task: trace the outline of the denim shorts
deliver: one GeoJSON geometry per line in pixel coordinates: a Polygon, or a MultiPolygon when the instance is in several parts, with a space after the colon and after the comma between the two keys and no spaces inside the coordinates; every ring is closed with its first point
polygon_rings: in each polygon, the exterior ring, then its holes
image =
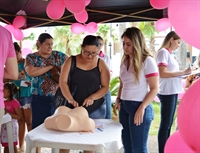
{"type": "Polygon", "coordinates": [[[32,97],[30,96],[28,97],[22,97],[19,102],[20,102],[21,109],[22,108],[24,109],[31,108],[32,97]]]}
{"type": "Polygon", "coordinates": [[[106,103],[104,102],[101,106],[100,108],[89,114],[89,117],[93,119],[105,119],[106,115],[106,103]]]}

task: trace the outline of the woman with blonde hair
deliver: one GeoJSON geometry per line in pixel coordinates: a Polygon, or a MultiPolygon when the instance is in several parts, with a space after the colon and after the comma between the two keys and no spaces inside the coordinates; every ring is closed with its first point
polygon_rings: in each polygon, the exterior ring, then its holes
{"type": "Polygon", "coordinates": [[[120,69],[120,84],[117,97],[116,102],[114,109],[115,115],[118,108],[119,112],[119,120],[123,127],[122,134],[122,140],[124,148],[124,153],[147,153],[147,143],[148,135],[151,123],[153,119],[154,114],[151,103],[155,97],[158,91],[158,87],[159,83],[158,78],[158,71],[155,60],[153,58],[150,54],[146,46],[145,39],[142,33],[139,29],[135,27],[131,27],[126,29],[121,38],[122,38],[124,54],[122,58],[120,69]]]}
{"type": "Polygon", "coordinates": [[[173,121],[177,103],[178,99],[178,94],[183,92],[182,83],[181,78],[177,77],[183,75],[191,73],[191,68],[189,67],[188,69],[181,71],[179,70],[179,66],[172,53],[172,51],[176,50],[180,45],[181,43],[181,38],[173,31],[172,31],[167,34],[158,52],[156,57],[156,61],[158,66],[160,76],[160,80],[158,97],[160,99],[161,107],[161,118],[160,125],[158,133],[158,137],[159,153],[163,153],[164,151],[164,147],[167,140],[170,135],[171,128],[173,121]]]}

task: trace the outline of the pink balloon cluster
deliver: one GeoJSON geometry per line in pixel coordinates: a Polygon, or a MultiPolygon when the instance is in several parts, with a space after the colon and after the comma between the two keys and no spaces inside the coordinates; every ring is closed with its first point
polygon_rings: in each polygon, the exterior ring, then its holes
{"type": "Polygon", "coordinates": [[[185,93],[182,98],[178,108],[178,128],[179,130],[169,137],[169,138],[166,143],[164,153],[199,153],[200,151],[200,94],[199,96],[200,90],[200,79],[194,83],[185,93]]]}
{"type": "Polygon", "coordinates": [[[22,40],[24,37],[23,33],[20,28],[24,26],[26,22],[25,18],[22,16],[16,16],[13,21],[13,24],[7,25],[5,27],[9,32],[10,30],[11,35],[12,33],[14,37],[16,40],[22,40]]]}
{"type": "Polygon", "coordinates": [[[88,14],[85,8],[91,1],[92,0],[52,0],[52,2],[51,0],[47,6],[46,11],[46,12],[49,18],[56,20],[61,18],[63,16],[65,9],[65,8],[72,13],[73,13],[76,20],[81,23],[85,23],[88,19],[88,14]]]}
{"type": "MultiPolygon", "coordinates": [[[[184,0],[150,0],[150,4],[153,5],[151,6],[157,9],[161,9],[168,8],[168,16],[171,24],[174,28],[178,35],[185,41],[189,44],[199,49],[200,49],[200,0],[190,0],[192,1],[184,0]]],[[[158,31],[163,28],[164,29],[167,27],[161,25],[163,24],[164,23],[169,24],[169,22],[165,20],[161,21],[163,22],[162,24],[159,22],[162,22],[158,20],[157,22],[156,30],[158,27],[158,31]]]]}
{"type": "Polygon", "coordinates": [[[84,32],[93,33],[95,33],[98,29],[98,27],[97,23],[93,22],[91,22],[86,25],[86,26],[80,23],[73,23],[70,28],[73,33],[76,34],[80,34],[84,32]]]}

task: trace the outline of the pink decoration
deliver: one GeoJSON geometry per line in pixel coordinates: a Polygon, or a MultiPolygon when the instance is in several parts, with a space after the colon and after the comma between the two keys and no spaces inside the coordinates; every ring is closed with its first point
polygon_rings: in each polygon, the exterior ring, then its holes
{"type": "Polygon", "coordinates": [[[155,28],[157,31],[163,31],[167,29],[171,26],[170,20],[167,18],[161,18],[163,19],[158,19],[160,20],[156,21],[155,28]]]}
{"type": "MultiPolygon", "coordinates": [[[[183,92],[178,94],[178,99],[182,99],[182,98],[185,93],[185,91],[183,91],[183,92]]],[[[185,88],[185,86],[186,80],[184,79],[182,79],[182,87],[185,88]]]]}
{"type": "Polygon", "coordinates": [[[13,35],[15,39],[21,41],[19,40],[23,40],[24,36],[21,30],[19,29],[14,29],[13,34],[13,35]]]}
{"type": "Polygon", "coordinates": [[[26,22],[25,18],[22,16],[16,16],[13,21],[13,25],[15,28],[19,28],[23,27],[26,22]]]}
{"type": "Polygon", "coordinates": [[[64,3],[67,9],[72,13],[81,13],[85,8],[85,1],[83,0],[64,0],[64,3]]]}
{"type": "Polygon", "coordinates": [[[32,50],[28,48],[23,48],[22,51],[22,56],[25,57],[29,54],[32,53],[32,50]]]}
{"type": "Polygon", "coordinates": [[[200,127],[200,118],[199,120],[200,114],[200,94],[199,96],[200,90],[200,79],[194,83],[185,93],[182,98],[180,104],[178,108],[178,127],[181,135],[183,139],[187,144],[190,148],[192,148],[194,152],[199,153],[200,151],[200,127]]]}
{"type": "Polygon", "coordinates": [[[164,149],[164,153],[194,153],[187,145],[183,140],[178,130],[172,134],[167,141],[164,149]]]}
{"type": "Polygon", "coordinates": [[[54,20],[60,19],[63,15],[65,10],[65,8],[64,4],[62,0],[53,0],[55,1],[50,1],[48,5],[47,4],[46,12],[49,18],[53,19],[54,20]]]}
{"type": "Polygon", "coordinates": [[[189,44],[199,49],[200,49],[200,1],[198,0],[189,1],[187,0],[172,0],[169,2],[168,11],[168,15],[171,23],[178,35],[189,44]]]}
{"type": "Polygon", "coordinates": [[[5,28],[12,34],[14,32],[14,28],[13,25],[6,25],[5,28]]]}
{"type": "Polygon", "coordinates": [[[95,22],[91,22],[89,23],[88,23],[86,27],[86,31],[90,33],[94,33],[98,30],[98,26],[95,22]]]}
{"type": "Polygon", "coordinates": [[[92,0],[84,0],[85,4],[85,6],[89,5],[91,1],[92,0]]]}
{"type": "Polygon", "coordinates": [[[160,99],[156,96],[154,99],[155,102],[160,102],[160,99]]]}
{"type": "Polygon", "coordinates": [[[73,23],[70,28],[73,33],[76,34],[80,34],[84,32],[85,30],[85,26],[83,24],[77,23],[73,23]]]}
{"type": "Polygon", "coordinates": [[[86,10],[84,10],[84,11],[78,14],[74,14],[76,20],[81,23],[85,23],[88,19],[88,14],[86,10]]]}
{"type": "Polygon", "coordinates": [[[168,7],[169,3],[170,0],[150,0],[150,3],[153,8],[159,9],[163,9],[168,7]]]}

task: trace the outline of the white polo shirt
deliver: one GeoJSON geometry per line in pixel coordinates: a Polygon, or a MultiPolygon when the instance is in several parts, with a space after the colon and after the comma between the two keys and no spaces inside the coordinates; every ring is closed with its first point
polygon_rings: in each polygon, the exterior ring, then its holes
{"type": "MultiPolygon", "coordinates": [[[[181,78],[175,77],[172,78],[160,78],[159,81],[160,82],[159,87],[159,94],[164,95],[176,94],[184,92],[183,91],[181,78]]],[[[166,66],[166,70],[172,72],[179,71],[179,66],[177,62],[174,58],[171,52],[164,48],[162,48],[158,53],[156,59],[156,61],[158,66],[163,65],[161,66],[166,66]]]]}
{"type": "Polygon", "coordinates": [[[112,69],[112,66],[111,61],[109,56],[105,54],[101,51],[100,52],[99,57],[104,60],[107,66],[111,73],[112,71],[113,73],[112,69]]]}
{"type": "Polygon", "coordinates": [[[142,102],[145,97],[149,91],[149,85],[147,81],[147,78],[154,76],[158,76],[158,68],[155,61],[152,57],[148,56],[142,64],[142,69],[139,76],[140,82],[136,84],[134,81],[134,75],[132,71],[132,67],[129,67],[128,71],[127,68],[127,64],[125,63],[121,65],[120,72],[120,78],[123,84],[121,95],[120,99],[121,98],[123,100],[137,101],[142,102]]]}

